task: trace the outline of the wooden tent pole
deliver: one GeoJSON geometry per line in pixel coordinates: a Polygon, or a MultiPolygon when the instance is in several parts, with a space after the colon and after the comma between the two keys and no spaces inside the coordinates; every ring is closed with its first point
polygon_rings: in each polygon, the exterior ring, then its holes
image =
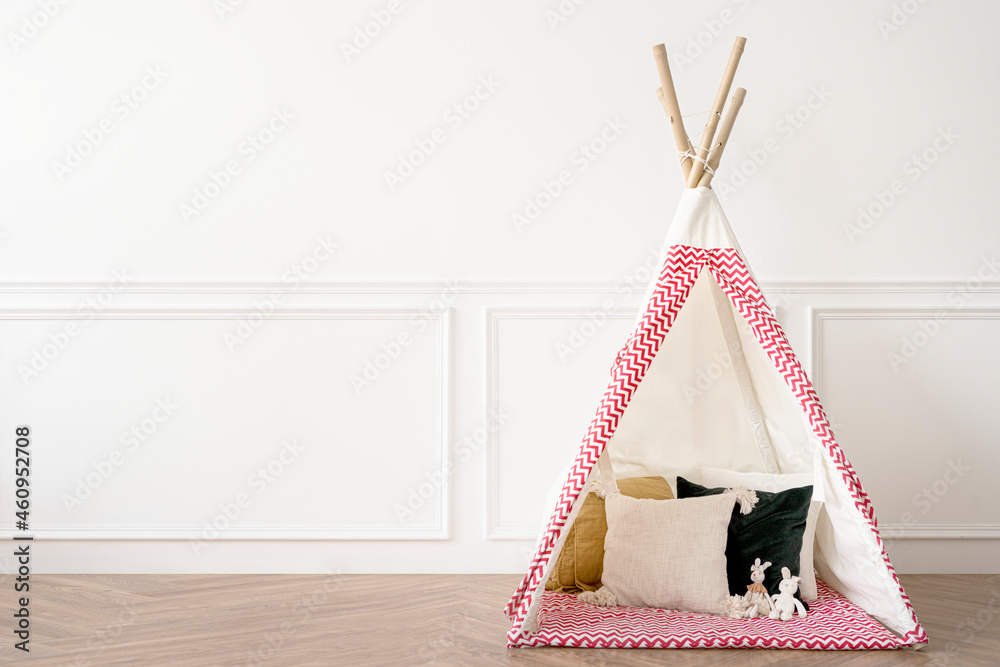
{"type": "MultiPolygon", "coordinates": [[[[661,87],[655,91],[668,117],[674,137],[678,153],[682,154],[693,150],[687,133],[684,127],[679,105],[670,70],[664,43],[653,47],[653,52],[659,76],[661,87]]],[[[692,168],[693,159],[686,157],[680,161],[683,176],[686,183],[692,168]]]]}
{"type": "Polygon", "coordinates": [[[708,161],[708,167],[698,183],[698,187],[710,187],[715,171],[719,165],[737,116],[745,99],[746,92],[745,88],[737,88],[732,97],[724,119],[721,124],[708,161]]]}
{"type": "Polygon", "coordinates": [[[720,121],[722,111],[729,93],[746,42],[746,38],[738,36],[734,44],[727,65],[698,147],[697,152],[699,159],[694,161],[686,183],[691,188],[697,187],[704,172],[704,165],[717,128],[720,121]]]}

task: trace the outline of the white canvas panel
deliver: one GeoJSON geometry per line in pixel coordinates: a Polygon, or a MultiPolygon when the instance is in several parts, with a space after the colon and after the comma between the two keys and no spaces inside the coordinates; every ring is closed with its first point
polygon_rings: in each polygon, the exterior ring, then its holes
{"type": "MultiPolygon", "coordinates": [[[[757,340],[743,316],[733,309],[742,344],[742,348],[771,441],[778,468],[777,472],[784,473],[812,472],[814,463],[814,435],[798,401],[789,389],[784,379],[757,340]]],[[[761,467],[753,470],[765,471],[761,467]]]]}
{"type": "Polygon", "coordinates": [[[687,301],[627,408],[609,445],[616,474],[619,478],[646,475],[662,475],[673,484],[676,476],[696,475],[697,469],[704,465],[743,470],[764,470],[747,418],[746,410],[712,298],[713,276],[705,270],[696,282],[687,301]]]}

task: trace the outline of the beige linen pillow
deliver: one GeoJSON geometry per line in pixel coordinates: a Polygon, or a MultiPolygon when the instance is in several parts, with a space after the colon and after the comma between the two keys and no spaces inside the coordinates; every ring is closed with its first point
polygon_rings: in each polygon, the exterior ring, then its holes
{"type": "Polygon", "coordinates": [[[813,499],[810,505],[799,560],[800,570],[798,574],[802,579],[799,585],[799,591],[802,598],[807,601],[818,599],[818,592],[813,564],[814,540],[819,514],[823,506],[821,495],[817,493],[812,473],[771,474],[767,473],[743,472],[707,467],[701,467],[700,472],[702,485],[710,487],[729,487],[742,484],[751,489],[775,493],[795,488],[814,485],[813,499]]]}
{"type": "Polygon", "coordinates": [[[728,535],[727,531],[735,500],[732,494],[677,500],[634,499],[617,493],[609,493],[605,500],[608,529],[605,539],[605,550],[602,582],[616,597],[619,605],[662,608],[713,614],[720,614],[729,595],[725,553],[728,535]]]}

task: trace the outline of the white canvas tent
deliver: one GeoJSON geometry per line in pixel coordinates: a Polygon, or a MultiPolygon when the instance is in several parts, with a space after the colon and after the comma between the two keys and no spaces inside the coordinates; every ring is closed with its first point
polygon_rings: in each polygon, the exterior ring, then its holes
{"type": "MultiPolygon", "coordinates": [[[[661,271],[648,290],[631,335],[615,361],[608,387],[588,429],[526,575],[505,610],[513,623],[507,640],[511,646],[532,645],[531,638],[539,629],[538,614],[546,583],[571,526],[597,474],[607,479],[651,475],[686,475],[702,466],[773,473],[813,472],[816,497],[825,502],[816,533],[815,566],[823,581],[900,636],[898,646],[924,644],[927,640],[883,547],[870,501],[835,439],[818,397],[757,285],[714,191],[707,187],[739,106],[731,105],[717,143],[713,143],[714,127],[701,142],[714,147],[713,152],[691,149],[682,126],[664,54],[656,50],[663,85],[658,93],[672,121],[679,148],[686,143],[687,183],[661,252],[661,271]]],[[[739,39],[719,93],[725,102],[743,43],[739,39]]],[[[717,98],[713,116],[721,117],[722,106],[717,98]]],[[[579,645],[592,645],[585,631],[579,645]]],[[[620,646],[613,637],[602,645],[620,646]]]]}

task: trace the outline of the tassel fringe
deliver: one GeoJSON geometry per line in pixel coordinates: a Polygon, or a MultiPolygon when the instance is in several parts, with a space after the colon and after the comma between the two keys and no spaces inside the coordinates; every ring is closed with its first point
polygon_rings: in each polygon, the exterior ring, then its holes
{"type": "Polygon", "coordinates": [[[602,587],[596,591],[584,591],[578,595],[578,599],[582,602],[595,606],[602,607],[612,607],[617,606],[617,600],[615,595],[605,587],[602,587]]]}
{"type": "Polygon", "coordinates": [[[740,513],[744,515],[749,514],[756,505],[759,499],[754,491],[743,485],[738,485],[725,490],[726,493],[735,493],[737,502],[740,504],[740,513]]]}

